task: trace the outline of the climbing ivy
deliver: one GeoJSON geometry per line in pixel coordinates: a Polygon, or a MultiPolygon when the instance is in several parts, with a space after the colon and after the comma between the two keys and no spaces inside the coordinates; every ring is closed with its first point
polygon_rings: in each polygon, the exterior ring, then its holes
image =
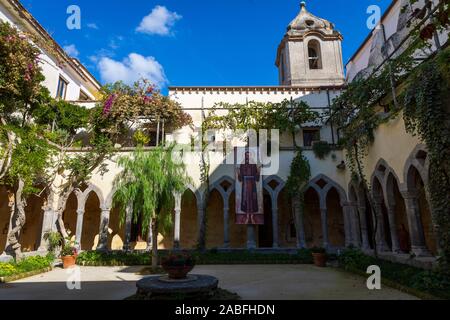
{"type": "Polygon", "coordinates": [[[439,53],[433,58],[419,66],[408,78],[404,95],[404,111],[403,116],[407,131],[417,136],[426,143],[428,151],[429,171],[428,191],[429,191],[434,222],[442,250],[441,260],[445,265],[450,265],[450,71],[450,47],[439,53]]]}
{"type": "MultiPolygon", "coordinates": [[[[341,128],[343,137],[339,143],[346,149],[347,163],[353,178],[362,184],[366,196],[375,214],[372,196],[369,185],[364,174],[363,159],[367,156],[370,146],[374,140],[374,132],[379,125],[397,117],[402,111],[407,131],[416,135],[428,145],[430,157],[430,173],[429,190],[434,216],[434,222],[443,253],[441,261],[448,266],[450,254],[450,209],[449,154],[450,150],[449,141],[449,49],[445,49],[423,62],[417,59],[418,53],[429,53],[438,31],[446,30],[449,25],[449,4],[442,0],[433,10],[431,1],[426,1],[425,7],[413,10],[408,27],[415,27],[411,30],[407,48],[396,58],[388,60],[384,67],[376,70],[368,77],[355,79],[338,98],[333,101],[331,119],[341,128]]],[[[375,225],[373,235],[374,244],[378,218],[374,217],[375,225]]],[[[411,5],[418,1],[410,0],[411,5]]],[[[410,8],[409,3],[403,10],[410,8]]]]}

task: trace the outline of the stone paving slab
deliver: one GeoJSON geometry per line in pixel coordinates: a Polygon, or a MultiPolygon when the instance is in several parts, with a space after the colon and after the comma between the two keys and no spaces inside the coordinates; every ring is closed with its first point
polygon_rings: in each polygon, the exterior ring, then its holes
{"type": "MultiPolygon", "coordinates": [[[[366,278],[354,275],[331,268],[320,268],[310,265],[216,265],[213,266],[197,266],[192,272],[196,274],[204,274],[214,276],[219,279],[219,287],[239,294],[243,299],[254,300],[319,300],[354,299],[375,300],[384,299],[391,300],[418,299],[413,296],[384,286],[380,291],[371,291],[366,288],[366,278]]],[[[136,291],[136,281],[144,277],[136,274],[142,267],[81,267],[81,290],[71,290],[67,288],[66,281],[72,276],[68,271],[57,268],[50,272],[6,284],[0,284],[0,300],[119,300],[133,295],[136,291]]]]}

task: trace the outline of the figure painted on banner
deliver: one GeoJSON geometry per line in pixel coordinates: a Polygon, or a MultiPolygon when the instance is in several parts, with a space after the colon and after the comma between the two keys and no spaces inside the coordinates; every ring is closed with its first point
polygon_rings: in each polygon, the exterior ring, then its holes
{"type": "Polygon", "coordinates": [[[246,150],[245,155],[245,159],[243,163],[239,166],[237,174],[238,180],[242,185],[242,192],[240,208],[242,212],[246,214],[246,219],[245,224],[257,224],[255,218],[255,214],[259,214],[259,206],[257,184],[260,180],[261,176],[260,169],[257,164],[253,160],[250,152],[246,150]]]}

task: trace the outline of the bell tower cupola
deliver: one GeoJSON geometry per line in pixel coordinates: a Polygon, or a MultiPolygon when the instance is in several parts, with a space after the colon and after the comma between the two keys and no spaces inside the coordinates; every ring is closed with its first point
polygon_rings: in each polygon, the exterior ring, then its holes
{"type": "Polygon", "coordinates": [[[326,86],[338,86],[344,84],[344,76],[341,45],[342,35],[337,31],[332,23],[324,19],[315,16],[306,10],[306,3],[301,1],[300,8],[300,12],[294,20],[287,26],[287,31],[278,48],[277,54],[276,65],[279,71],[279,79],[280,85],[291,86],[309,87],[326,86]]]}

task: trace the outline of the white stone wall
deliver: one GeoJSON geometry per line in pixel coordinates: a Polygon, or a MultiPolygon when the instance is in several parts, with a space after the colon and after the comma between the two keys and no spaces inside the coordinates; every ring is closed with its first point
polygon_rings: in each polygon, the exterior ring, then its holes
{"type": "MultiPolygon", "coordinates": [[[[374,50],[374,47],[378,45],[374,42],[379,41],[382,46],[384,43],[383,29],[380,26],[369,32],[370,36],[367,41],[363,43],[353,58],[346,64],[347,81],[351,82],[360,72],[366,70],[370,73],[371,68],[375,67],[384,60],[381,56],[381,52],[378,50],[374,50]],[[369,64],[371,59],[380,62],[374,65],[369,64]]],[[[403,28],[400,23],[402,19],[406,19],[412,14],[409,12],[402,13],[402,8],[410,1],[402,0],[397,0],[386,14],[380,23],[384,26],[384,29],[387,45],[389,45],[389,53],[394,50],[394,46],[407,36],[409,32],[408,28],[403,28]],[[400,15],[406,15],[402,18],[400,15]]],[[[442,46],[448,39],[448,30],[439,33],[439,40],[442,46]]],[[[425,0],[420,0],[412,6],[412,9],[424,7],[425,0]]],[[[431,41],[432,51],[436,50],[436,46],[434,41],[431,41]]],[[[440,0],[433,0],[435,6],[440,0]]],[[[418,52],[418,56],[422,54],[422,52],[418,52]]],[[[398,52],[402,52],[401,48],[398,52]]]]}
{"type": "MultiPolygon", "coordinates": [[[[65,100],[71,101],[75,101],[79,100],[81,90],[92,99],[95,100],[99,87],[95,80],[81,68],[75,70],[73,66],[68,63],[60,64],[55,57],[42,50],[42,53],[40,57],[42,70],[45,77],[44,85],[55,99],[58,86],[59,76],[63,77],[68,83],[65,100]],[[84,75],[86,79],[83,79],[78,72],[80,72],[84,75]]],[[[33,33],[35,32],[25,18],[19,16],[17,12],[10,10],[3,0],[0,0],[0,20],[8,22],[23,31],[33,33]]]]}

